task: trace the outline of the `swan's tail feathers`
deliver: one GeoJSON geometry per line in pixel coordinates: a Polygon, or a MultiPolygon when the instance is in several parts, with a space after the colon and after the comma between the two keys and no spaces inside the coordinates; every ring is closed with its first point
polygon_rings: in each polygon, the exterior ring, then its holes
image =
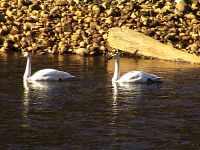
{"type": "Polygon", "coordinates": [[[66,80],[69,79],[69,80],[73,78],[75,78],[75,76],[71,75],[63,78],[66,80]]]}
{"type": "Polygon", "coordinates": [[[76,76],[70,76],[70,78],[74,78],[76,76]]]}
{"type": "Polygon", "coordinates": [[[147,81],[150,82],[155,82],[153,83],[158,82],[162,82],[162,77],[156,77],[154,78],[148,78],[147,81]]]}

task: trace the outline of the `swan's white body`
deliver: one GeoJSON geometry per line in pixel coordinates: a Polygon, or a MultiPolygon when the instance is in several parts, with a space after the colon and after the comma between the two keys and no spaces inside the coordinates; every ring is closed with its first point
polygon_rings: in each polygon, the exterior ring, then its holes
{"type": "Polygon", "coordinates": [[[28,52],[24,52],[23,55],[23,57],[27,57],[27,62],[25,72],[23,78],[24,80],[33,81],[55,81],[66,80],[66,79],[74,77],[70,74],[66,72],[53,69],[43,69],[36,72],[32,75],[31,74],[31,54],[28,52]]]}
{"type": "Polygon", "coordinates": [[[112,80],[112,82],[120,83],[131,82],[137,83],[146,82],[155,82],[160,81],[161,77],[160,77],[156,75],[147,73],[143,71],[132,71],[125,74],[120,77],[119,62],[119,56],[115,54],[114,56],[113,54],[113,59],[115,59],[115,67],[114,74],[112,80]]]}

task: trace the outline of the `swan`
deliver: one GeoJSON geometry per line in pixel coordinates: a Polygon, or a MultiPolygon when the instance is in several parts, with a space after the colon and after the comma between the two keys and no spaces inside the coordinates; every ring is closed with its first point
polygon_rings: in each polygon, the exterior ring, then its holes
{"type": "Polygon", "coordinates": [[[137,83],[146,82],[160,82],[160,79],[163,78],[156,75],[147,73],[143,71],[131,71],[125,74],[120,77],[119,62],[119,56],[118,54],[114,54],[111,58],[115,60],[115,65],[114,74],[112,80],[112,82],[119,83],[126,83],[133,82],[137,83]]]}
{"type": "Polygon", "coordinates": [[[31,53],[29,52],[24,52],[22,55],[22,57],[27,57],[27,61],[25,70],[24,74],[23,79],[27,81],[58,81],[65,80],[73,77],[75,77],[70,74],[66,72],[57,70],[55,69],[43,69],[36,72],[32,75],[31,74],[31,53]]]}

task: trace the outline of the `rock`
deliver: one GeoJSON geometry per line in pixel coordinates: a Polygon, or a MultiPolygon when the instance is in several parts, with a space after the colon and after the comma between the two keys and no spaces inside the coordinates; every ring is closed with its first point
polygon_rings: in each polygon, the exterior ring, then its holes
{"type": "Polygon", "coordinates": [[[110,5],[111,1],[110,0],[106,0],[106,1],[102,3],[102,7],[105,9],[107,9],[110,5]]]}
{"type": "Polygon", "coordinates": [[[75,2],[72,0],[66,0],[68,1],[64,0],[56,0],[55,3],[56,6],[63,6],[67,5],[67,1],[70,5],[75,2]]]}
{"type": "Polygon", "coordinates": [[[92,8],[92,10],[96,16],[100,16],[101,11],[99,7],[96,5],[95,4],[92,8]]]}
{"type": "Polygon", "coordinates": [[[199,46],[195,43],[191,45],[190,44],[190,48],[192,52],[196,52],[199,48],[199,46]]]}
{"type": "Polygon", "coordinates": [[[0,45],[2,45],[4,41],[0,36],[0,45]]]}
{"type": "Polygon", "coordinates": [[[197,16],[200,17],[200,11],[197,11],[197,16]]]}
{"type": "Polygon", "coordinates": [[[58,50],[58,46],[55,44],[52,48],[52,49],[51,53],[54,54],[58,54],[59,53],[58,50]]]}
{"type": "Polygon", "coordinates": [[[192,2],[191,9],[195,11],[198,10],[199,10],[198,3],[198,1],[196,0],[197,1],[193,0],[192,2]]]}
{"type": "MultiPolygon", "coordinates": [[[[94,0],[96,1],[88,0],[45,0],[15,0],[11,1],[7,0],[0,0],[0,35],[4,40],[9,39],[15,42],[16,47],[20,47],[24,48],[29,47],[34,43],[37,45],[35,49],[51,53],[65,53],[65,52],[69,53],[69,49],[74,50],[80,48],[85,48],[89,49],[96,44],[103,49],[108,49],[107,36],[108,38],[108,30],[113,27],[117,27],[134,29],[147,35],[153,37],[166,44],[170,43],[175,47],[180,47],[180,49],[191,53],[191,45],[199,40],[199,21],[200,13],[198,0],[190,0],[192,1],[184,0],[167,0],[149,1],[141,0],[137,1],[121,0],[117,1],[105,0],[94,0]],[[59,49],[54,47],[54,45],[58,45],[62,41],[67,41],[70,47],[60,46],[59,49]]],[[[198,54],[198,49],[194,48],[192,49],[197,51],[193,53],[198,54]]]]}
{"type": "Polygon", "coordinates": [[[185,0],[175,0],[176,3],[185,2],[185,0]]]}
{"type": "Polygon", "coordinates": [[[131,53],[136,53],[136,51],[138,55],[142,55],[142,56],[154,58],[168,60],[180,60],[188,62],[196,63],[200,63],[200,59],[199,57],[176,49],[171,46],[163,44],[147,36],[133,30],[125,28],[124,29],[118,28],[111,28],[109,31],[108,41],[110,46],[113,48],[119,49],[123,51],[131,53]]]}
{"type": "Polygon", "coordinates": [[[195,19],[196,19],[196,16],[194,14],[190,13],[188,14],[187,14],[184,16],[188,19],[192,19],[190,20],[195,19]]]}
{"type": "Polygon", "coordinates": [[[83,17],[83,12],[79,10],[78,9],[75,13],[75,15],[79,17],[83,17]]]}
{"type": "Polygon", "coordinates": [[[106,47],[105,46],[101,46],[100,49],[101,51],[105,52],[106,51],[106,47]]]}
{"type": "Polygon", "coordinates": [[[11,5],[7,2],[2,2],[4,1],[0,2],[0,7],[5,8],[7,8],[11,5]]]}
{"type": "Polygon", "coordinates": [[[2,47],[0,48],[0,52],[8,52],[10,50],[8,48],[2,47]]]}
{"type": "Polygon", "coordinates": [[[178,13],[180,12],[181,13],[185,12],[187,8],[187,4],[183,1],[178,2],[175,6],[177,8],[175,9],[179,12],[178,13]]]}
{"type": "Polygon", "coordinates": [[[88,55],[89,52],[88,51],[86,48],[79,48],[75,50],[75,53],[82,56],[88,55]]]}
{"type": "Polygon", "coordinates": [[[80,3],[80,0],[74,0],[75,3],[78,4],[80,3]]]}
{"type": "Polygon", "coordinates": [[[5,35],[6,35],[10,32],[10,28],[8,26],[4,25],[3,25],[0,30],[0,35],[4,36],[5,35]]]}
{"type": "Polygon", "coordinates": [[[185,41],[187,41],[192,37],[188,36],[184,35],[186,36],[182,36],[182,40],[185,41]]]}
{"type": "Polygon", "coordinates": [[[87,44],[86,43],[85,41],[81,41],[79,44],[81,48],[85,48],[87,44]]]}
{"type": "Polygon", "coordinates": [[[59,54],[64,54],[68,52],[68,49],[65,47],[61,47],[59,50],[59,54]]]}
{"type": "Polygon", "coordinates": [[[100,54],[100,50],[99,46],[94,44],[94,45],[90,47],[90,55],[99,55],[100,54]]]}
{"type": "Polygon", "coordinates": [[[113,17],[108,17],[107,19],[106,17],[105,23],[111,25],[113,24],[113,17]]]}
{"type": "Polygon", "coordinates": [[[29,10],[31,11],[36,10],[41,10],[41,8],[39,4],[37,3],[35,4],[33,4],[29,6],[29,10]]]}
{"type": "Polygon", "coordinates": [[[14,44],[12,40],[8,40],[8,39],[4,41],[3,46],[3,47],[7,48],[11,48],[13,45],[14,44]]]}
{"type": "Polygon", "coordinates": [[[12,11],[8,10],[7,9],[6,14],[7,16],[12,17],[13,13],[12,11]]]}
{"type": "Polygon", "coordinates": [[[10,34],[13,35],[15,35],[19,33],[20,31],[18,27],[14,26],[11,28],[10,34]]]}
{"type": "Polygon", "coordinates": [[[107,11],[107,15],[110,16],[115,16],[116,14],[115,10],[112,8],[111,8],[107,11]]]}
{"type": "Polygon", "coordinates": [[[81,39],[81,35],[79,34],[73,34],[71,37],[72,42],[73,41],[77,41],[81,39]]]}

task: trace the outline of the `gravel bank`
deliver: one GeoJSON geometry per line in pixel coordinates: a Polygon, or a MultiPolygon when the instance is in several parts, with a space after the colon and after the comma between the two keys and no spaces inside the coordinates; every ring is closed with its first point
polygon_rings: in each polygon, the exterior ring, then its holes
{"type": "Polygon", "coordinates": [[[0,51],[22,51],[27,50],[55,54],[68,54],[91,55],[101,55],[107,53],[110,49],[107,43],[108,29],[112,27],[118,27],[134,29],[166,44],[170,44],[179,49],[193,54],[200,55],[200,2],[196,0],[191,1],[187,0],[183,1],[184,0],[139,0],[135,1],[125,0],[117,0],[115,1],[107,0],[41,0],[0,0],[0,51]]]}

